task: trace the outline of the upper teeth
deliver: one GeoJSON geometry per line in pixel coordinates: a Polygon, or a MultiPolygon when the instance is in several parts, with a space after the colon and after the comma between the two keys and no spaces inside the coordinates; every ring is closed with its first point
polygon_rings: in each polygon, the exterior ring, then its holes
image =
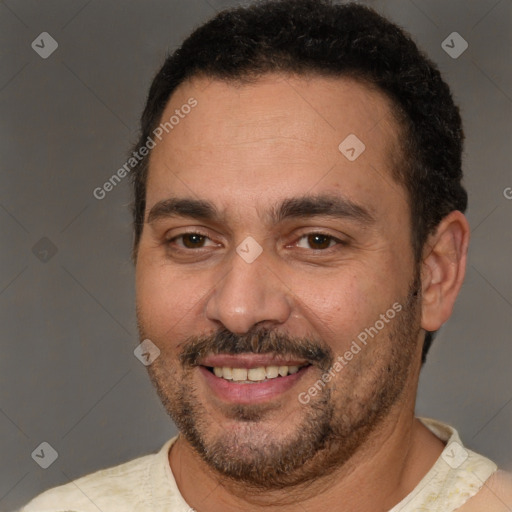
{"type": "Polygon", "coordinates": [[[214,374],[219,377],[229,380],[238,381],[248,381],[253,382],[262,381],[266,379],[272,379],[281,376],[283,377],[298,372],[300,366],[268,366],[266,367],[260,367],[248,369],[244,368],[218,367],[213,367],[214,374]]]}

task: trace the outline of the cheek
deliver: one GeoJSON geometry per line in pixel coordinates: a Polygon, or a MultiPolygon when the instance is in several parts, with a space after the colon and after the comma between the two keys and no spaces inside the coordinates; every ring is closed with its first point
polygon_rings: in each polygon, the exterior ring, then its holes
{"type": "Polygon", "coordinates": [[[388,272],[377,272],[373,274],[366,267],[363,272],[341,272],[327,276],[303,277],[300,283],[296,278],[293,290],[296,301],[296,306],[309,325],[330,345],[335,352],[343,352],[364,329],[374,325],[381,315],[385,313],[401,295],[400,291],[394,282],[386,283],[386,279],[378,276],[385,276],[388,272]]]}
{"type": "Polygon", "coordinates": [[[340,274],[334,274],[328,277],[317,276],[310,279],[304,278],[301,284],[294,287],[293,291],[296,298],[296,305],[314,328],[324,339],[332,341],[335,336],[340,342],[353,333],[364,320],[371,305],[368,299],[369,295],[363,282],[355,276],[340,274]]]}
{"type": "Polygon", "coordinates": [[[146,335],[162,341],[168,343],[169,339],[180,339],[191,334],[190,324],[197,318],[198,309],[201,305],[201,299],[209,288],[199,284],[198,280],[172,270],[165,264],[147,262],[137,264],[136,279],[136,291],[137,309],[140,322],[146,335]]]}

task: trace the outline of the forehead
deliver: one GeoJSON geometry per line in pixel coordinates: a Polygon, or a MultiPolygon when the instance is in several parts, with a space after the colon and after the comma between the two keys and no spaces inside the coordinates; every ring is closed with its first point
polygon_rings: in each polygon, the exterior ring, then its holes
{"type": "Polygon", "coordinates": [[[164,132],[151,154],[147,190],[147,207],[175,193],[244,202],[263,195],[277,199],[280,194],[292,195],[322,192],[322,187],[332,192],[342,191],[348,198],[359,192],[376,192],[375,188],[381,187],[381,194],[403,195],[401,188],[391,177],[391,169],[398,153],[400,128],[394,117],[391,103],[385,95],[354,79],[313,76],[309,77],[272,74],[266,75],[251,83],[237,83],[197,77],[181,85],[172,96],[162,116],[161,123],[174,119],[164,132]],[[197,102],[193,109],[182,107],[192,102],[197,102]]]}

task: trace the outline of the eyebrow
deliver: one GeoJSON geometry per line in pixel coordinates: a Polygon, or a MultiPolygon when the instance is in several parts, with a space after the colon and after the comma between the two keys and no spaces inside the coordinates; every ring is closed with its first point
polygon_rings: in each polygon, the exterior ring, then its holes
{"type": "MultiPolygon", "coordinates": [[[[271,224],[277,224],[288,219],[295,219],[319,216],[347,219],[366,225],[375,222],[375,218],[368,209],[342,196],[326,195],[308,195],[299,197],[286,199],[270,208],[269,220],[271,224]]],[[[206,221],[223,222],[224,217],[212,202],[208,201],[188,198],[170,198],[158,202],[149,210],[147,222],[151,223],[164,218],[183,217],[206,221]]]]}
{"type": "Polygon", "coordinates": [[[271,209],[271,220],[276,224],[286,219],[303,218],[318,216],[347,219],[356,221],[362,224],[370,224],[376,220],[368,209],[342,196],[326,195],[318,195],[314,196],[309,195],[301,197],[287,199],[271,209]]]}

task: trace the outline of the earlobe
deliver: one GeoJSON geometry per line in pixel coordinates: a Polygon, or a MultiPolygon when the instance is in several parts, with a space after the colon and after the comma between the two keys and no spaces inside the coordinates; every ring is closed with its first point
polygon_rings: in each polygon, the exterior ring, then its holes
{"type": "Polygon", "coordinates": [[[422,328],[428,331],[434,331],[440,328],[451,315],[456,298],[462,285],[465,273],[470,232],[467,220],[463,213],[459,211],[453,211],[441,221],[434,234],[430,235],[424,246],[421,269],[422,291],[422,328]]]}

